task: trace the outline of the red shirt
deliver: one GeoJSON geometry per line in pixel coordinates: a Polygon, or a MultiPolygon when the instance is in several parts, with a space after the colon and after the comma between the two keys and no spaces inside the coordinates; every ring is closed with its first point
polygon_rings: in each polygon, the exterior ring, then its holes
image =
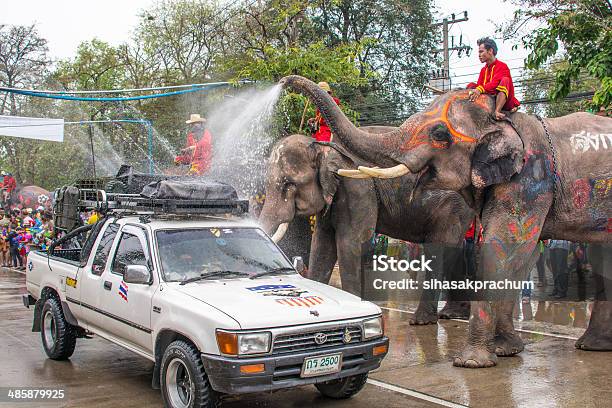
{"type": "Polygon", "coordinates": [[[3,188],[9,193],[16,188],[16,181],[14,177],[10,176],[4,176],[2,187],[3,188]]]}
{"type": "MultiPolygon", "coordinates": [[[[331,140],[331,130],[327,124],[324,118],[321,114],[319,110],[317,109],[315,117],[319,125],[317,132],[313,136],[317,141],[330,142],[331,140]]],[[[335,103],[340,107],[340,101],[337,97],[332,97],[335,103]]]]}
{"type": "Polygon", "coordinates": [[[193,147],[193,149],[187,150],[175,158],[175,163],[186,164],[191,164],[189,174],[197,175],[201,175],[207,172],[210,168],[212,157],[212,137],[208,129],[205,129],[199,141],[196,141],[195,135],[191,131],[187,136],[187,148],[193,147]]]}
{"type": "Polygon", "coordinates": [[[487,64],[481,69],[478,80],[476,84],[472,83],[468,84],[467,88],[473,89],[474,88],[478,89],[483,94],[487,94],[494,95],[498,92],[502,92],[506,94],[507,100],[503,108],[505,110],[509,111],[520,105],[514,94],[514,88],[510,70],[507,65],[498,59],[497,59],[490,65],[487,64]]]}

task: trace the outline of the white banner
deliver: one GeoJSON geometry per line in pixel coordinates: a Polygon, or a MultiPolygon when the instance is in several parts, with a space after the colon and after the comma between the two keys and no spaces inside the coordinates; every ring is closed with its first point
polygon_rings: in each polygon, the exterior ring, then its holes
{"type": "Polygon", "coordinates": [[[6,136],[59,142],[63,142],[64,134],[64,119],[33,118],[27,117],[5,116],[0,115],[0,136],[6,136]]]}

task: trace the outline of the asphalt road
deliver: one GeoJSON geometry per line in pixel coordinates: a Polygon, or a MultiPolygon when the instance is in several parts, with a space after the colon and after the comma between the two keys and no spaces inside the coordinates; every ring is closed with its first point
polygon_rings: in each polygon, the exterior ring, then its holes
{"type": "MultiPolygon", "coordinates": [[[[559,303],[539,302],[516,312],[526,347],[519,357],[500,359],[497,367],[478,370],[454,368],[451,363],[453,355],[460,350],[468,328],[465,321],[443,321],[434,326],[412,327],[407,322],[415,305],[384,304],[386,333],[391,339],[390,352],[380,369],[370,374],[370,379],[363,391],[350,400],[340,401],[325,399],[311,386],[271,393],[246,395],[225,398],[222,407],[435,407],[439,406],[512,407],[612,407],[612,353],[596,353],[577,350],[573,347],[574,339],[580,335],[588,321],[590,306],[586,303],[559,303]]],[[[20,296],[25,290],[25,275],[5,268],[0,270],[0,387],[31,387],[64,388],[67,398],[61,402],[35,403],[0,403],[0,406],[33,407],[77,406],[114,407],[162,406],[161,394],[150,387],[153,366],[151,362],[100,338],[78,340],[75,353],[69,361],[60,362],[47,359],[41,345],[40,334],[31,332],[32,309],[23,308],[20,296]]]]}

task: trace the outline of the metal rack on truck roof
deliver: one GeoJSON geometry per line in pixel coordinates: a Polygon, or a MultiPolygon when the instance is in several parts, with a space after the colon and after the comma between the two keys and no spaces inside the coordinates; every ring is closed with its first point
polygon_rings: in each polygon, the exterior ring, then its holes
{"type": "Polygon", "coordinates": [[[104,190],[88,189],[79,189],[79,206],[81,211],[96,209],[103,213],[122,210],[132,212],[171,215],[213,215],[226,214],[239,215],[248,213],[248,200],[232,199],[196,199],[174,198],[147,198],[137,194],[108,193],[104,190]]]}

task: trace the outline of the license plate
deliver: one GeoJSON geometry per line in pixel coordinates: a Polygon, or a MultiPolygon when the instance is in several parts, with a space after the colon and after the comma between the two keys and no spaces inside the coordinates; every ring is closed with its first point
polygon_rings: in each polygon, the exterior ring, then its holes
{"type": "Polygon", "coordinates": [[[312,377],[335,373],[340,371],[342,363],[342,353],[334,354],[316,357],[306,358],[304,360],[302,368],[301,377],[312,377]]]}

